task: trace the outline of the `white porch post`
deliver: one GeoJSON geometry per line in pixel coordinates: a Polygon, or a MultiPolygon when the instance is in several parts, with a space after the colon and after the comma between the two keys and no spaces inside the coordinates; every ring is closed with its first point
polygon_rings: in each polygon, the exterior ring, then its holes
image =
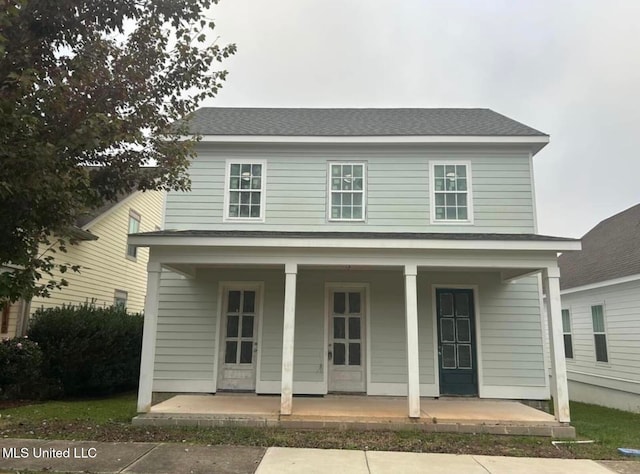
{"type": "Polygon", "coordinates": [[[407,340],[408,400],[409,417],[414,418],[420,418],[420,396],[419,373],[418,321],[417,314],[417,265],[405,265],[404,269],[405,281],[405,305],[406,327],[407,340]]]}
{"type": "Polygon", "coordinates": [[[144,310],[144,320],[142,346],[140,374],[137,409],[138,413],[149,412],[151,405],[155,354],[156,350],[156,341],[159,291],[161,272],[161,265],[156,262],[149,262],[147,268],[147,288],[145,305],[144,310]]]}
{"type": "Polygon", "coordinates": [[[564,422],[568,423],[570,420],[570,413],[568,393],[568,387],[562,327],[561,305],[559,280],[560,274],[558,267],[550,267],[543,270],[542,276],[544,292],[546,296],[546,305],[549,335],[549,342],[552,376],[552,393],[554,401],[554,411],[556,418],[559,422],[564,422]]]}
{"type": "Polygon", "coordinates": [[[288,262],[285,266],[285,287],[284,310],[283,339],[282,365],[281,388],[281,407],[280,411],[281,415],[290,415],[292,410],[293,374],[294,352],[295,318],[297,264],[288,262]]]}

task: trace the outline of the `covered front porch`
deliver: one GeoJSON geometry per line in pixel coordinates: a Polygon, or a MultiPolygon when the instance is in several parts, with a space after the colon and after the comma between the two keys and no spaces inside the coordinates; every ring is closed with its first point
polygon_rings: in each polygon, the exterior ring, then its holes
{"type": "Polygon", "coordinates": [[[171,397],[153,406],[149,413],[134,417],[134,424],[163,426],[172,425],[212,426],[267,426],[306,429],[328,428],[335,429],[392,430],[418,430],[432,432],[475,433],[546,436],[568,438],[575,437],[575,429],[557,422],[553,415],[516,401],[487,399],[449,398],[420,398],[420,419],[410,419],[406,413],[406,397],[394,397],[345,395],[329,395],[322,397],[296,397],[291,415],[282,416],[280,412],[280,397],[243,394],[220,393],[215,395],[179,395],[171,397]]]}
{"type": "Polygon", "coordinates": [[[427,234],[373,235],[331,234],[178,232],[165,231],[131,236],[131,243],[151,247],[138,409],[143,420],[160,416],[152,402],[153,392],[211,393],[233,389],[272,395],[266,420],[276,409],[278,423],[299,421],[311,404],[317,410],[328,408],[327,403],[294,395],[324,395],[327,400],[336,392],[349,391],[367,395],[365,404],[374,403],[377,396],[390,396],[384,406],[398,411],[391,419],[422,426],[442,425],[437,416],[422,407],[431,398],[456,393],[479,397],[464,401],[517,400],[548,400],[553,395],[556,423],[570,422],[564,361],[556,251],[580,248],[578,243],[539,236],[463,234],[457,235],[427,234]],[[543,348],[540,286],[545,287],[548,320],[552,381],[550,386],[543,348]],[[462,384],[465,391],[444,390],[462,384]]]}

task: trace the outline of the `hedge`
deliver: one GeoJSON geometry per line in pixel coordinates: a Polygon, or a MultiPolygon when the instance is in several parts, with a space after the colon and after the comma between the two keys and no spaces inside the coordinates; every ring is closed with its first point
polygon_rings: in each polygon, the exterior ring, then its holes
{"type": "Polygon", "coordinates": [[[90,304],[86,304],[79,306],[64,306],[57,308],[39,310],[35,313],[30,325],[29,338],[38,343],[43,355],[42,364],[42,376],[60,387],[64,396],[86,396],[105,395],[134,388],[138,385],[140,363],[143,317],[138,314],[129,314],[120,306],[104,308],[96,307],[90,304]]]}

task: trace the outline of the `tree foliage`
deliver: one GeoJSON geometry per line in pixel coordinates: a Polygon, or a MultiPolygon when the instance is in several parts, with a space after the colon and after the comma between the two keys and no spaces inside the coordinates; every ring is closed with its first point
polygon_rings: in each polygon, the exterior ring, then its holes
{"type": "Polygon", "coordinates": [[[235,45],[220,46],[212,38],[213,23],[205,16],[216,0],[0,0],[0,193],[0,267],[11,266],[17,270],[0,274],[0,302],[46,294],[66,282],[51,280],[52,270],[61,264],[39,253],[43,244],[64,252],[77,218],[88,210],[131,190],[186,190],[190,186],[186,170],[194,152],[194,141],[179,140],[186,134],[186,124],[171,125],[195,110],[201,101],[216,94],[226,76],[226,70],[216,70],[214,65],[235,52],[235,45]],[[155,163],[155,168],[140,168],[155,163]]]}

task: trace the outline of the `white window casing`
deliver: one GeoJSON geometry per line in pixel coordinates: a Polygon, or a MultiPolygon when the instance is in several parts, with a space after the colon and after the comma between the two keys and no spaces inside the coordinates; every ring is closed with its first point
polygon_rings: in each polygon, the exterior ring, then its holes
{"type": "MultiPolygon", "coordinates": [[[[134,210],[130,209],[129,213],[128,228],[128,234],[134,234],[140,232],[141,216],[139,213],[134,210]]],[[[137,256],[137,247],[133,245],[128,244],[126,254],[127,258],[134,260],[136,260],[137,256]]]]}
{"type": "Polygon", "coordinates": [[[430,224],[461,225],[470,225],[474,222],[471,161],[431,161],[429,165],[430,209],[430,224]]]}
{"type": "Polygon", "coordinates": [[[266,185],[266,160],[256,160],[236,159],[226,161],[224,197],[224,221],[243,222],[265,222],[266,185]]]}
{"type": "Polygon", "coordinates": [[[596,363],[609,363],[605,322],[604,304],[597,304],[595,305],[591,305],[592,323],[594,342],[594,352],[596,363]]]}
{"type": "Polygon", "coordinates": [[[367,168],[365,162],[330,162],[328,168],[327,191],[327,220],[333,222],[364,222],[366,219],[366,208],[367,168]]]}

